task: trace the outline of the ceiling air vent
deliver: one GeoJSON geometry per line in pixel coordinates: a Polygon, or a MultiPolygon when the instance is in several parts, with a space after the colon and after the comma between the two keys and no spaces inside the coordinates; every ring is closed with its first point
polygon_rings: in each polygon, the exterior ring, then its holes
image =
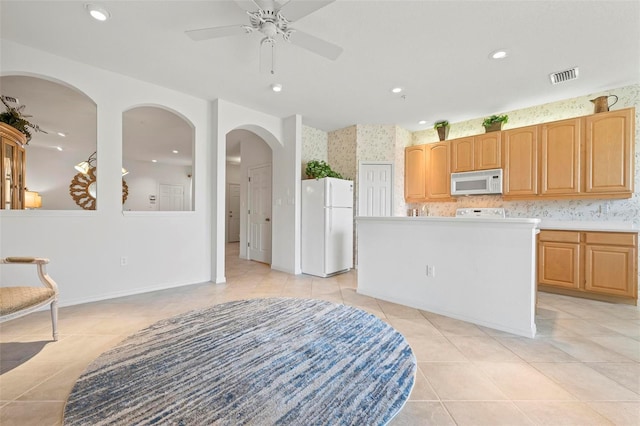
{"type": "Polygon", "coordinates": [[[568,81],[577,79],[579,75],[579,71],[577,67],[575,67],[570,69],[550,74],[551,84],[556,85],[568,81]]]}

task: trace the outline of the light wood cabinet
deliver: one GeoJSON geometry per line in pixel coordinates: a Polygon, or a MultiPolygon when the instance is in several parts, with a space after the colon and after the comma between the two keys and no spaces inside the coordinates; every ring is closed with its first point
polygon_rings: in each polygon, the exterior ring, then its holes
{"type": "Polygon", "coordinates": [[[502,167],[501,154],[501,132],[492,132],[476,136],[451,140],[451,173],[478,170],[494,169],[502,167]]]}
{"type": "Polygon", "coordinates": [[[600,232],[542,230],[538,238],[538,284],[540,290],[608,301],[619,301],[633,304],[637,304],[637,254],[637,233],[600,232]]]}
{"type": "Polygon", "coordinates": [[[540,125],[540,195],[574,195],[579,193],[581,188],[580,181],[580,153],[582,121],[580,118],[565,120],[540,125]]]}
{"type": "Polygon", "coordinates": [[[474,170],[475,165],[474,152],[474,137],[468,137],[452,140],[450,141],[451,145],[451,172],[462,172],[474,170]]]}
{"type": "Polygon", "coordinates": [[[505,196],[517,197],[537,195],[538,189],[538,136],[539,126],[529,126],[526,127],[508,130],[502,132],[503,141],[504,167],[504,171],[503,192],[505,196]]]}
{"type": "Polygon", "coordinates": [[[635,112],[633,108],[609,112],[596,114],[585,117],[585,185],[584,192],[592,194],[625,193],[633,193],[634,150],[635,120],[635,112]]]}
{"type": "Polygon", "coordinates": [[[25,181],[26,161],[26,155],[24,147],[26,143],[26,138],[23,134],[12,127],[0,122],[0,147],[2,158],[0,165],[0,176],[2,176],[2,184],[0,188],[0,209],[24,209],[24,204],[25,181]]]}
{"type": "Polygon", "coordinates": [[[450,157],[449,142],[443,142],[426,145],[426,178],[427,200],[441,200],[450,198],[450,157]]]}
{"type": "Polygon", "coordinates": [[[405,148],[405,200],[408,202],[418,202],[426,200],[426,179],[425,172],[426,160],[425,149],[426,145],[417,145],[405,148]]]}

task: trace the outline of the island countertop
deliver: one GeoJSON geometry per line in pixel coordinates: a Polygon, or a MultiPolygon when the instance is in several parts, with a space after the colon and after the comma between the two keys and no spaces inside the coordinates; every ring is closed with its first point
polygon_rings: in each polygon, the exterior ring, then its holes
{"type": "Polygon", "coordinates": [[[536,275],[536,237],[540,220],[532,218],[518,218],[498,219],[419,216],[415,217],[356,217],[358,241],[357,268],[357,291],[362,294],[420,309],[527,337],[534,337],[536,333],[535,319],[536,275]]]}

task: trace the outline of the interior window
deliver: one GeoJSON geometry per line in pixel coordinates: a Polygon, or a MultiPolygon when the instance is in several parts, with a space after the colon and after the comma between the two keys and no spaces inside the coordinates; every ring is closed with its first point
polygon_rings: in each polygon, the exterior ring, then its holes
{"type": "Polygon", "coordinates": [[[194,153],[194,128],[189,122],[177,114],[161,107],[151,106],[140,106],[123,112],[123,171],[129,194],[122,208],[126,211],[193,211],[194,153]]]}
{"type": "MultiPolygon", "coordinates": [[[[88,191],[89,185],[89,167],[84,174],[75,168],[83,162],[91,163],[94,168],[97,164],[97,113],[96,104],[88,97],[77,90],[66,85],[40,78],[28,76],[1,76],[0,81],[1,92],[10,107],[19,109],[29,122],[38,126],[42,131],[32,130],[30,139],[24,150],[25,163],[24,194],[24,208],[50,210],[80,210],[88,207],[95,208],[95,198],[78,203],[70,191],[70,185],[79,173],[88,191]]],[[[1,113],[6,110],[6,105],[0,105],[1,113]]]]}

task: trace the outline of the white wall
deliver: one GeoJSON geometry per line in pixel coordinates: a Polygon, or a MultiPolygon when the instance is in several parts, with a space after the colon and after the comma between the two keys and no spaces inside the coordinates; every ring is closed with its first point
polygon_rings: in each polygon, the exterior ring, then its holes
{"type": "MultiPolygon", "coordinates": [[[[50,258],[49,273],[60,285],[62,306],[71,304],[210,280],[212,251],[210,222],[211,212],[209,196],[211,189],[209,141],[210,135],[210,102],[56,56],[2,39],[0,46],[2,54],[0,73],[40,76],[69,84],[87,95],[97,104],[97,142],[100,161],[98,172],[98,209],[94,211],[0,211],[0,256],[40,256],[50,258]],[[143,104],[163,105],[185,116],[195,127],[195,212],[122,212],[121,193],[122,113],[134,106],[143,104]],[[121,257],[127,257],[128,266],[120,266],[121,257]]],[[[14,285],[25,273],[23,268],[3,268],[2,285],[14,285]]],[[[224,210],[224,194],[220,206],[224,210]]]]}

